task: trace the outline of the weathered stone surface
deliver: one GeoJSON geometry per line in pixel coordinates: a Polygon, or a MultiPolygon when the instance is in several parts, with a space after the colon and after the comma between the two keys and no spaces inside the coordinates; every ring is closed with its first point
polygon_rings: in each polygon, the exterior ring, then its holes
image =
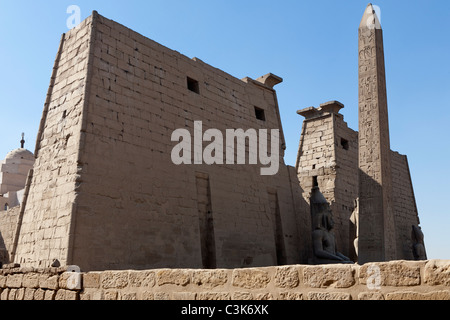
{"type": "MultiPolygon", "coordinates": [[[[0,290],[0,299],[5,300],[156,300],[269,300],[277,299],[284,300],[348,300],[352,298],[362,300],[450,300],[450,290],[442,290],[446,279],[447,261],[393,261],[391,262],[372,263],[363,266],[349,265],[293,266],[228,270],[208,270],[172,269],[137,271],[113,271],[95,272],[91,274],[94,288],[82,287],[81,291],[64,289],[60,282],[65,278],[61,275],[39,274],[39,280],[45,288],[24,287],[28,280],[33,287],[36,281],[36,271],[24,274],[21,288],[9,287],[0,290]],[[379,285],[385,287],[371,291],[368,283],[373,275],[374,266],[379,268],[379,285]],[[421,271],[426,280],[418,284],[414,284],[421,271]],[[308,292],[302,292],[308,288],[321,288],[308,292]],[[357,272],[360,281],[357,285],[355,278],[357,272]],[[413,286],[407,290],[403,286],[413,286]],[[398,280],[403,276],[407,280],[398,280]],[[208,290],[214,285],[214,291],[208,290]],[[49,287],[58,287],[58,289],[49,289],[49,287]],[[302,280],[307,286],[301,285],[302,280]]],[[[11,285],[18,279],[10,278],[11,285]]]]}
{"type": "Polygon", "coordinates": [[[174,292],[172,295],[172,300],[196,300],[196,297],[197,293],[193,292],[174,292]]]}
{"type": "Polygon", "coordinates": [[[74,291],[63,289],[59,289],[56,294],[55,296],[55,300],[78,300],[78,295],[76,291],[74,291]]]}
{"type": "Polygon", "coordinates": [[[332,265],[328,266],[315,266],[305,267],[303,270],[304,283],[309,286],[313,288],[325,288],[329,287],[336,288],[349,288],[355,284],[355,267],[348,265],[332,265]]]}
{"type": "Polygon", "coordinates": [[[25,300],[34,300],[34,296],[36,289],[32,288],[25,288],[24,299],[25,300]]]}
{"type": "Polygon", "coordinates": [[[235,300],[252,300],[254,299],[252,293],[248,292],[235,292],[234,294],[233,292],[232,299],[235,300]]]}
{"type": "Polygon", "coordinates": [[[279,300],[303,300],[303,295],[302,293],[292,292],[283,292],[279,294],[279,300]]]}
{"type": "Polygon", "coordinates": [[[386,295],[386,300],[450,300],[450,291],[439,291],[424,293],[420,292],[406,291],[400,291],[396,292],[388,293],[386,295]]]}
{"type": "Polygon", "coordinates": [[[6,286],[10,288],[19,288],[22,286],[23,274],[11,274],[7,276],[6,282],[6,286]]]}
{"type": "Polygon", "coordinates": [[[22,286],[26,288],[35,288],[35,289],[39,287],[39,274],[35,273],[27,273],[23,275],[22,286]]]}
{"type": "Polygon", "coordinates": [[[18,289],[17,289],[16,293],[15,300],[24,300],[25,292],[25,288],[20,288],[18,289]]]}
{"type": "Polygon", "coordinates": [[[10,300],[16,300],[16,293],[18,289],[14,288],[12,289],[10,289],[9,294],[7,299],[10,300]]]}
{"type": "Polygon", "coordinates": [[[271,293],[260,293],[256,294],[255,300],[276,300],[273,294],[271,293]]]}
{"type": "Polygon", "coordinates": [[[308,300],[351,300],[351,296],[349,293],[341,292],[309,292],[307,296],[308,296],[308,300]]]}
{"type": "Polygon", "coordinates": [[[450,286],[450,260],[431,260],[426,263],[424,270],[424,283],[431,285],[443,285],[450,286]]]}
{"type": "Polygon", "coordinates": [[[248,269],[234,269],[232,276],[232,285],[238,287],[249,289],[258,289],[267,287],[267,286],[271,279],[267,271],[262,270],[254,268],[248,269]]]}
{"type": "Polygon", "coordinates": [[[362,292],[358,294],[358,300],[384,300],[384,296],[382,293],[378,292],[362,292]]]}
{"type": "Polygon", "coordinates": [[[91,293],[80,293],[80,300],[85,301],[93,300],[92,297],[91,293]]]}
{"type": "Polygon", "coordinates": [[[79,290],[81,289],[82,275],[81,273],[67,272],[63,272],[59,277],[58,281],[59,287],[60,289],[79,290]],[[78,287],[79,289],[76,288],[78,287]]]}
{"type": "Polygon", "coordinates": [[[155,272],[151,271],[130,271],[129,276],[129,286],[137,288],[140,287],[150,288],[154,287],[156,282],[155,278],[156,278],[155,272]]]}
{"type": "Polygon", "coordinates": [[[121,293],[120,296],[120,300],[137,300],[137,293],[135,292],[124,292],[126,293],[121,293]]]}
{"type": "Polygon", "coordinates": [[[116,290],[105,290],[102,299],[105,300],[117,300],[118,298],[118,291],[116,290]]]}
{"type": "Polygon", "coordinates": [[[96,300],[94,301],[104,300],[104,291],[102,290],[92,290],[86,289],[88,290],[81,291],[79,294],[80,300],[96,300]]]}
{"type": "Polygon", "coordinates": [[[43,274],[39,276],[39,287],[43,289],[47,289],[56,290],[59,288],[59,277],[60,276],[56,275],[43,274]]]}
{"type": "Polygon", "coordinates": [[[190,283],[190,279],[191,277],[190,272],[186,270],[176,269],[165,269],[157,272],[157,283],[160,287],[162,285],[171,284],[181,286],[185,286],[190,283]]]}
{"type": "Polygon", "coordinates": [[[168,293],[162,292],[157,292],[155,293],[154,294],[154,300],[170,300],[170,295],[168,293]]]}
{"type": "Polygon", "coordinates": [[[154,293],[149,291],[143,291],[140,296],[140,300],[154,300],[154,293]]]}
{"type": "Polygon", "coordinates": [[[2,300],[8,300],[9,293],[10,289],[8,288],[4,289],[3,289],[1,293],[0,298],[2,300]]]}
{"type": "Polygon", "coordinates": [[[44,290],[40,288],[38,289],[34,292],[34,300],[35,300],[39,301],[44,300],[45,294],[45,290],[44,290]]]}
{"type": "Polygon", "coordinates": [[[101,273],[99,272],[88,272],[90,273],[83,274],[83,284],[84,288],[100,288],[100,283],[101,273]]]}
{"type": "Polygon", "coordinates": [[[359,280],[361,284],[366,284],[371,281],[374,281],[374,277],[380,277],[378,282],[382,286],[413,286],[420,285],[421,280],[419,263],[400,261],[390,261],[392,262],[374,263],[369,263],[360,267],[359,274],[359,280]]]}
{"type": "Polygon", "coordinates": [[[128,285],[129,273],[128,271],[107,271],[102,273],[101,278],[101,285],[103,289],[120,289],[124,288],[128,285]]]}
{"type": "Polygon", "coordinates": [[[54,300],[56,293],[56,291],[54,290],[46,290],[44,294],[44,300],[54,300]]]}
{"type": "Polygon", "coordinates": [[[197,270],[193,272],[192,283],[202,287],[208,288],[212,288],[223,285],[228,282],[228,275],[226,270],[197,270]]]}
{"type": "Polygon", "coordinates": [[[231,297],[230,293],[224,292],[202,292],[197,294],[197,300],[231,300],[231,297]]]}
{"type": "Polygon", "coordinates": [[[279,267],[276,269],[275,278],[275,286],[281,288],[294,288],[298,286],[300,281],[299,279],[299,275],[298,271],[296,267],[292,267],[288,266],[290,267],[279,267]]]}

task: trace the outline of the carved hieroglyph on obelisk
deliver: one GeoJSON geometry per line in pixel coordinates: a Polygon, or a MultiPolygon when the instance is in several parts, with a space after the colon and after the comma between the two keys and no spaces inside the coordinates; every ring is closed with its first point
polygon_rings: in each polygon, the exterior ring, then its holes
{"type": "Polygon", "coordinates": [[[392,260],[396,258],[395,245],[395,230],[391,196],[392,185],[387,101],[385,71],[383,40],[381,25],[373,6],[369,4],[363,16],[359,29],[359,168],[360,172],[359,181],[360,202],[359,219],[358,263],[364,263],[374,261],[381,261],[392,260]]]}

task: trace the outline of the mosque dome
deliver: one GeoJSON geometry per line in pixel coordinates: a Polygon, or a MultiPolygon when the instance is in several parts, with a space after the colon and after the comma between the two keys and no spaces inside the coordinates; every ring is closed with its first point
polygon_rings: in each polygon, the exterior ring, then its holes
{"type": "Polygon", "coordinates": [[[19,160],[21,159],[34,161],[34,157],[33,153],[26,149],[22,148],[18,148],[18,149],[13,150],[7,154],[5,160],[19,160]]]}

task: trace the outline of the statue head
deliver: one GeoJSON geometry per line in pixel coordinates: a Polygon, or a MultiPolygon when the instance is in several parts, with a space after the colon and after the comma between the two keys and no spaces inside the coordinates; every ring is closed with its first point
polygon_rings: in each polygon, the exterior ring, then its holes
{"type": "Polygon", "coordinates": [[[311,208],[313,228],[314,229],[330,230],[334,227],[334,222],[330,205],[320,191],[318,187],[314,187],[312,190],[311,203],[311,208]]]}
{"type": "Polygon", "coordinates": [[[413,242],[418,243],[422,242],[424,240],[424,236],[422,231],[420,227],[418,226],[412,225],[412,236],[413,242]]]}

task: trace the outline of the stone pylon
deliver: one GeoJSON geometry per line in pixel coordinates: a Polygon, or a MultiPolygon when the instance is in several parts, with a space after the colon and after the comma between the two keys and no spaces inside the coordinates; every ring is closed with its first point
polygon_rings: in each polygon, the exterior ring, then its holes
{"type": "Polygon", "coordinates": [[[395,230],[392,200],[392,186],[390,148],[387,101],[385,71],[383,40],[381,25],[373,6],[369,4],[364,13],[359,29],[359,183],[360,203],[359,236],[359,253],[358,262],[362,264],[367,262],[392,260],[396,258],[395,230]]]}

